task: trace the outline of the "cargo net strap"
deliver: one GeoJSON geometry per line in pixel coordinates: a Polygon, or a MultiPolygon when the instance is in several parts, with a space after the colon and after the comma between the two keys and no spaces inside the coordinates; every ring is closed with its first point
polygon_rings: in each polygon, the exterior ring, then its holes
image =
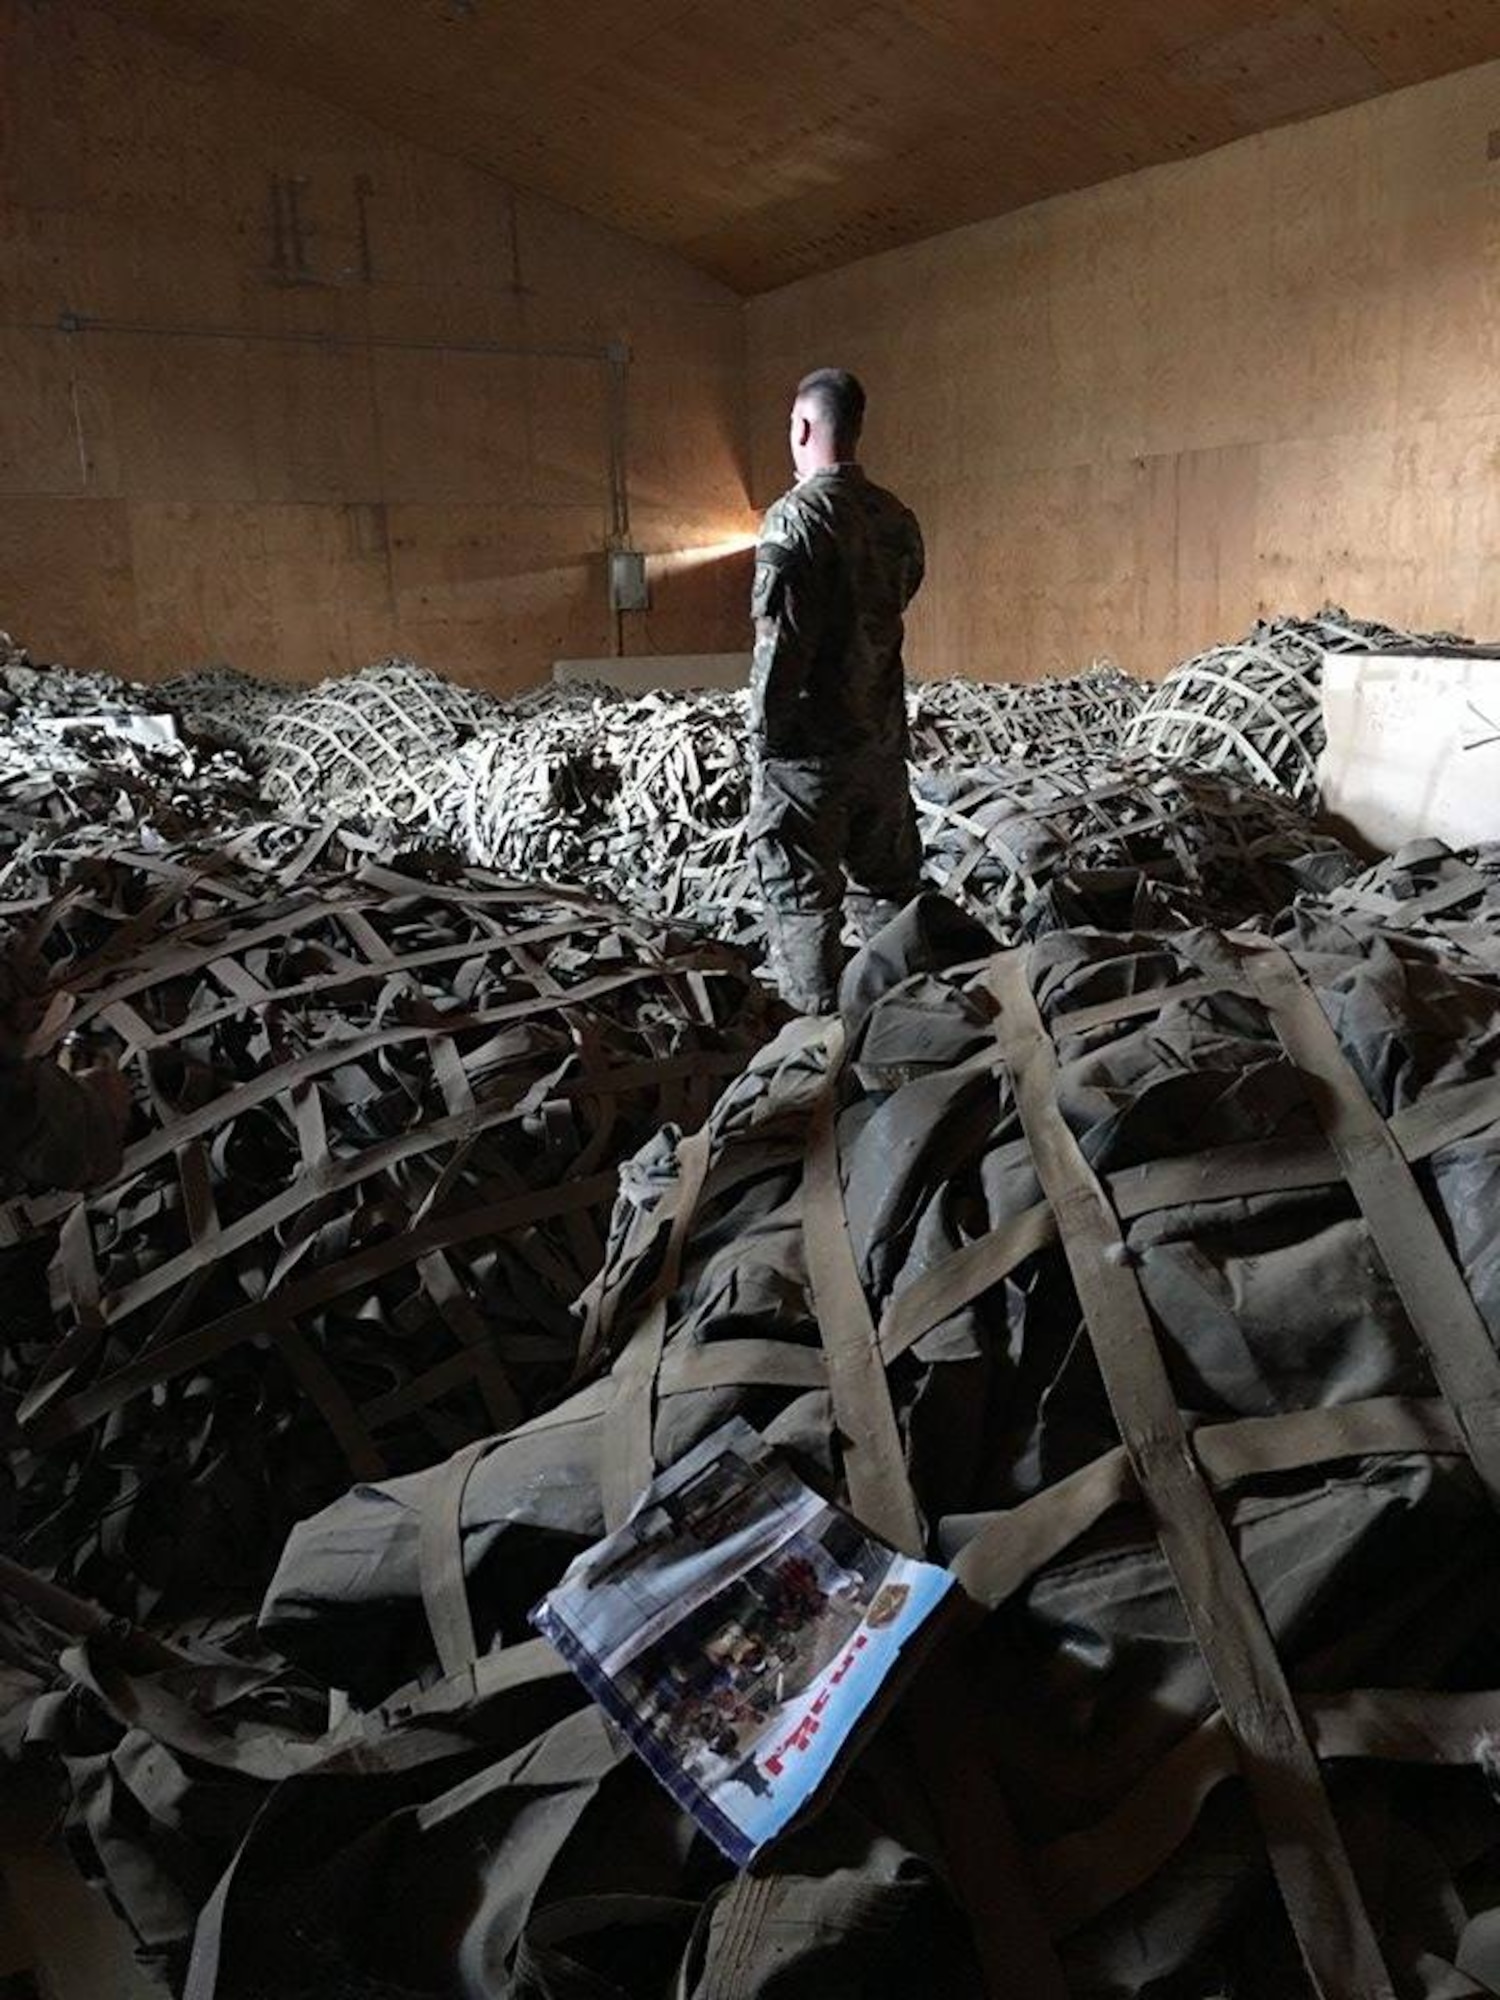
{"type": "Polygon", "coordinates": [[[1324,654],[1452,642],[1452,633],[1414,634],[1356,618],[1329,605],[1310,620],[1279,618],[1259,625],[1241,642],[1217,647],[1176,667],[1125,724],[1125,747],[1203,769],[1236,773],[1308,804],[1317,800],[1319,759],[1326,743],[1320,691],[1324,654]]]}
{"type": "Polygon", "coordinates": [[[827,1363],[833,1411],[840,1435],[852,1511],[874,1531],[907,1555],[920,1558],[926,1539],[908,1474],[877,1330],[863,1286],[850,1235],[841,1182],[835,1114],[836,1095],[845,1049],[842,1027],[833,1044],[833,1063],[814,1110],[804,1181],[803,1244],[814,1307],[827,1363]]]}
{"type": "MultiPolygon", "coordinates": [[[[845,1048],[843,1026],[834,1022],[827,1028],[825,1076],[809,1108],[803,1174],[803,1248],[822,1347],[821,1354],[764,1342],[733,1342],[708,1348],[680,1387],[741,1386],[756,1380],[793,1386],[828,1385],[840,1437],[852,1509],[870,1528],[907,1554],[920,1557],[925,1541],[888,1385],[885,1348],[863,1288],[846,1217],[840,1175],[835,1110],[845,1048]]],[[[707,1129],[680,1143],[672,1202],[657,1224],[665,1231],[659,1276],[638,1311],[638,1322],[609,1371],[602,1453],[603,1512],[611,1530],[622,1523],[657,1471],[653,1439],[658,1398],[675,1386],[664,1348],[670,1302],[680,1275],[683,1252],[710,1179],[713,1158],[707,1129]]],[[[724,1192],[723,1176],[714,1176],[714,1193],[724,1192]]]]}
{"type": "Polygon", "coordinates": [[[1390,2000],[1393,1991],[1311,1746],[1261,1611],[1189,1439],[1117,1216],[1060,1112],[1056,1094],[1057,1056],[1028,985],[1024,957],[997,960],[991,975],[1001,1046],[1037,1174],[1055,1216],[1091,1342],[1129,1463],[1217,1693],[1299,1948],[1315,1991],[1331,2000],[1390,2000]]]}
{"type": "Polygon", "coordinates": [[[1315,995],[1303,983],[1292,960],[1276,946],[1244,944],[1242,954],[1252,990],[1265,1009],[1284,1051],[1303,1077],[1316,1114],[1363,1215],[1370,1234],[1464,1436],[1475,1470],[1491,1500],[1500,1505],[1500,1359],[1474,1301],[1393,1135],[1349,1065],[1315,995]]]}
{"type": "Polygon", "coordinates": [[[1317,676],[1302,672],[1263,645],[1245,643],[1180,667],[1129,726],[1130,746],[1161,756],[1180,755],[1190,739],[1198,760],[1212,769],[1230,762],[1260,783],[1302,798],[1313,794],[1324,736],[1317,676]]]}
{"type": "MultiPolygon", "coordinates": [[[[1326,1134],[1289,1144],[1256,1142],[1092,1176],[1056,1106],[1057,1055],[1015,955],[994,962],[988,978],[1002,1008],[996,1045],[973,1060],[976,1073],[1010,1072],[1046,1200],[952,1256],[892,1298],[872,1330],[887,1368],[929,1329],[1050,1244],[1064,1244],[1125,1443],[989,1523],[953,1560],[953,1570],[978,1603],[997,1607],[1113,1508],[1143,1500],[1152,1511],[1211,1665],[1222,1703],[1097,1822],[1026,1854],[1018,1879],[1054,1937],[1077,1930],[1151,1878],[1183,1843],[1214,1786],[1243,1774],[1261,1811],[1289,1910],[1319,1992],[1343,1997],[1390,1992],[1322,1787],[1320,1761],[1357,1758],[1429,1765],[1471,1764],[1475,1736],[1495,1715],[1496,1694],[1359,1689],[1291,1695],[1238,1559],[1220,1522],[1215,1496],[1244,1479],[1311,1468],[1339,1458],[1420,1452],[1447,1459],[1468,1456],[1465,1425],[1444,1397],[1394,1396],[1264,1418],[1186,1425],[1176,1409],[1124,1240],[1123,1224],[1171,1205],[1344,1182],[1346,1143],[1366,1174],[1373,1145],[1341,1130],[1330,1099],[1363,1091],[1350,1071],[1324,1085],[1300,1042],[1296,1056],[1326,1134]]],[[[664,1249],[649,1307],[620,1315],[604,1285],[590,1327],[596,1354],[611,1350],[614,1319],[627,1323],[613,1367],[526,1428],[577,1425],[580,1441],[601,1420],[628,1442],[613,1507],[628,1506],[652,1470],[652,1413],[675,1396],[761,1384],[833,1391],[841,1433],[869,1389],[839,1403],[838,1374],[852,1362],[861,1386],[870,1375],[857,1347],[841,1352],[851,1327],[870,1345],[869,1313],[840,1289],[861,1254],[843,1213],[832,1113],[842,1034],[820,1029],[804,1092],[750,1148],[751,1161],[686,1140],[677,1147],[671,1199],[640,1210],[642,1235],[664,1249]],[[672,1294],[695,1213],[769,1158],[807,1161],[804,1216],[820,1321],[848,1312],[824,1351],[767,1338],[662,1346],[670,1311],[647,1331],[642,1324],[672,1294]]],[[[398,1766],[405,1720],[457,1710],[563,1671],[554,1654],[535,1640],[476,1657],[459,1540],[465,1485],[489,1442],[453,1461],[429,1493],[421,1529],[421,1590],[446,1679],[390,1697],[351,1751],[362,1771],[398,1766]]],[[[1382,1167],[1421,1202],[1412,1167],[1495,1119],[1500,1086],[1490,1078],[1432,1092],[1383,1123],[1382,1167]]],[[[1240,940],[1216,974],[1071,1010],[1053,1023],[1059,1034],[1154,1013],[1166,1003],[1246,990],[1285,971],[1278,956],[1240,940]]],[[[1043,1967],[990,1988],[1051,1995],[1057,1988],[1043,1967]]],[[[892,1471],[878,1403],[870,1429],[880,1477],[892,1471]]],[[[321,1768],[337,1772],[342,1751],[331,1739],[307,1752],[321,1768]]],[[[983,1779],[982,1731],[971,1734],[970,1776],[983,1779]]],[[[981,1911],[983,1898],[963,1884],[965,1905],[981,1911]]],[[[957,1713],[962,1689],[940,1684],[957,1713]]]]}
{"type": "Polygon", "coordinates": [[[667,1117],[693,1123],[744,1055],[698,1044],[715,1019],[704,976],[714,955],[659,949],[607,906],[563,903],[473,876],[447,886],[368,868],[358,880],[213,914],[158,936],[182,883],[174,877],[67,974],[67,1005],[52,1013],[38,1053],[78,1030],[109,1034],[154,1116],[106,1189],[17,1199],[0,1206],[0,1243],[58,1230],[52,1289],[68,1329],[51,1349],[16,1414],[29,1444],[38,1451],[86,1432],[142,1394],[183,1378],[243,1343],[270,1342],[326,1422],[356,1478],[386,1470],[378,1433],[467,1385],[479,1393],[490,1425],[506,1429],[527,1413],[495,1328],[476,1303],[467,1263],[505,1251],[550,1298],[570,1299],[604,1251],[597,1223],[617,1189],[613,1142],[623,1100],[648,1099],[667,1117]],[[452,1339],[445,1355],[427,1338],[421,1367],[399,1380],[351,1394],[302,1321],[395,1275],[407,1274],[422,1298],[421,1324],[452,1339]],[[501,1128],[527,1129],[554,1169],[532,1186],[489,1150],[480,1176],[469,1171],[474,1147],[501,1128]],[[434,1104],[384,1136],[342,1134],[353,1108],[420,1087],[434,1104]],[[207,1096],[204,1051],[254,1025],[266,1044],[258,1071],[230,1061],[207,1096]],[[281,1041],[276,1024],[317,1000],[330,1009],[330,1034],[313,1047],[281,1041]],[[648,1000],[652,1033],[604,1035],[597,1002],[648,1000]],[[256,1133],[284,1164],[256,1192],[237,1163],[256,1133]],[[417,974],[438,967],[466,1003],[439,1012],[426,1003],[417,974]],[[572,1128],[586,1110],[594,1129],[572,1128]]]}
{"type": "MultiPolygon", "coordinates": [[[[1056,1108],[1056,1057],[1016,955],[996,961],[992,981],[1002,1009],[998,1050],[975,1067],[1010,1070],[1046,1200],[960,1251],[893,1298],[877,1323],[871,1314],[842,1203],[835,1116],[843,1032],[830,1030],[827,1073],[807,1116],[803,1241],[824,1355],[747,1341],[697,1353],[687,1374],[662,1355],[666,1291],[676,1284],[682,1243],[705,1189],[704,1158],[684,1159],[658,1291],[607,1388],[635,1446],[632,1475],[615,1486],[611,1514],[620,1518],[653,1470],[649,1436],[658,1396],[758,1380],[812,1386],[821,1377],[830,1390],[853,1511],[900,1547],[921,1549],[922,1533],[885,1372],[927,1332],[1059,1237],[1066,1253],[1125,1444],[995,1521],[954,1558],[954,1571],[979,1603],[996,1607],[1116,1506],[1143,1501],[1151,1513],[1222,1705],[1102,1822],[1036,1850],[1025,1864],[1046,1929],[1064,1936],[1146,1881],[1186,1838],[1209,1791],[1235,1772],[1246,1778],[1314,1990],[1344,2000],[1392,1991],[1323,1782],[1319,1759],[1357,1756],[1429,1763],[1464,1763],[1493,1697],[1360,1690],[1298,1699],[1291,1692],[1255,1596],[1223,1524],[1215,1492],[1256,1475],[1309,1468],[1342,1457],[1412,1452],[1465,1455],[1465,1422],[1443,1399],[1384,1397],[1339,1407],[1188,1428],[1178,1411],[1123,1237],[1121,1221],[1181,1202],[1332,1185],[1347,1174],[1336,1121],[1325,1115],[1326,1140],[1248,1144],[1095,1178],[1056,1108]]],[[[1411,1165],[1494,1118],[1500,1089],[1492,1080],[1443,1091],[1384,1125],[1345,1064],[1343,1084],[1386,1135],[1390,1171],[1421,1207],[1411,1165]]],[[[1263,951],[1250,963],[1227,958],[1223,974],[1072,1011],[1069,1029],[1103,1025],[1218,992],[1255,991],[1256,967],[1279,970],[1280,954],[1263,951]]],[[[1300,1041],[1289,1051],[1316,1096],[1316,1076],[1300,1041]]],[[[1429,1311],[1419,1303],[1412,1320],[1430,1346],[1429,1311]]]]}
{"type": "MultiPolygon", "coordinates": [[[[680,1143],[673,1201],[657,1222],[664,1239],[658,1276],[641,1307],[638,1322],[601,1386],[600,1480],[604,1520],[611,1530],[622,1523],[657,1470],[653,1443],[659,1397],[677,1390],[775,1381],[793,1386],[828,1386],[852,1509],[861,1520],[902,1551],[920,1558],[926,1536],[909,1477],[876,1324],[859,1273],[843,1199],[835,1113],[845,1051],[844,1028],[835,1022],[827,1029],[825,1075],[811,1102],[804,1152],[803,1248],[823,1352],[789,1349],[774,1342],[730,1342],[701,1354],[702,1366],[674,1376],[663,1354],[668,1314],[690,1232],[708,1187],[713,1160],[708,1129],[680,1143]]],[[[995,1780],[971,1754],[983,1728],[975,1691],[947,1655],[938,1655],[908,1705],[909,1723],[924,1763],[939,1777],[934,1802],[953,1883],[970,1917],[990,1990],[997,1997],[1017,1982],[1036,2000],[1065,2000],[1066,1990],[1005,1801],[995,1780]]],[[[452,1633],[438,1594],[460,1556],[456,1513],[423,1566],[423,1593],[440,1659],[452,1633]]],[[[762,1897],[733,1907],[730,1958],[746,1975],[763,1960],[766,1930],[775,1930],[776,1910],[762,1897]]],[[[716,1966],[715,1991],[740,1992],[739,1973],[716,1966]]]]}
{"type": "Polygon", "coordinates": [[[1132,868],[1197,896],[1275,907],[1287,900],[1286,862],[1330,844],[1313,835],[1304,818],[1280,796],[1137,757],[1056,759],[1036,768],[974,769],[950,778],[917,777],[916,804],[928,858],[927,872],[944,893],[1003,918],[1018,917],[1028,900],[1061,871],[1132,868]]]}
{"type": "Polygon", "coordinates": [[[908,691],[908,714],[915,761],[933,766],[1012,762],[1064,752],[1095,753],[1116,747],[1122,731],[1148,696],[1150,685],[1103,663],[1078,676],[1037,681],[998,683],[958,678],[913,683],[908,691]]]}
{"type": "MultiPolygon", "coordinates": [[[[671,1195],[639,1224],[661,1248],[653,1290],[631,1313],[611,1369],[526,1428],[600,1424],[606,1518],[622,1519],[656,1469],[652,1437],[660,1407],[676,1396],[756,1386],[830,1390],[855,1512],[902,1546],[923,1545],[886,1373],[922,1336],[1047,1246],[1060,1242],[1068,1258],[1124,1443],[988,1524],[953,1557],[953,1572],[982,1607],[997,1608],[1116,1507],[1143,1502],[1150,1510],[1222,1703],[1099,1822],[1031,1851],[1002,1884],[1012,1920],[1018,1867],[1046,1930],[1060,1937],[1080,1928],[1150,1878],[1186,1839],[1209,1792],[1235,1773],[1243,1776],[1260,1815],[1287,1909],[1317,1992],[1345,2000],[1391,1991],[1323,1784],[1321,1760],[1362,1758],[1435,1765],[1471,1763],[1475,1734],[1494,1716],[1496,1695],[1359,1689],[1296,1696],[1289,1688],[1256,1599],[1221,1519],[1216,1496],[1247,1479],[1314,1468],[1337,1459],[1413,1453],[1465,1458],[1479,1429],[1463,1405],[1485,1396],[1445,1382],[1431,1323],[1444,1294],[1418,1292],[1412,1319],[1451,1398],[1390,1396],[1261,1418],[1190,1424],[1178,1412],[1123,1234],[1123,1224],[1173,1205],[1348,1183],[1365,1200],[1373,1143],[1363,1134],[1351,1146],[1332,1104],[1341,1092],[1385,1133],[1379,1170],[1425,1211],[1413,1167],[1494,1120],[1500,1101],[1495,1078],[1453,1086],[1380,1121],[1351,1070],[1325,1086],[1303,1043],[1287,1031],[1327,1136],[1291,1142],[1255,1142],[1094,1176],[1062,1119],[1055,1097],[1057,1057],[1025,978],[1023,953],[995,960],[988,977],[1001,1009],[995,1050],[974,1060],[976,1073],[1010,1072],[1045,1200],[954,1254],[872,1315],[843,1205],[835,1117],[843,1030],[820,1029],[822,1081],[745,1163],[712,1152],[703,1134],[679,1143],[671,1195]],[[669,1349],[670,1304],[696,1217],[741,1175],[764,1167],[768,1149],[804,1160],[804,1242],[823,1350],[756,1338],[669,1349]]],[[[476,1659],[463,1590],[458,1512],[474,1461],[465,1454],[434,1496],[423,1530],[423,1597],[451,1685],[415,1697],[431,1707],[557,1672],[556,1659],[533,1642],[476,1659]]],[[[1280,954],[1242,939],[1220,973],[1075,1009],[1062,1017],[1069,1032],[1122,1021],[1212,993],[1253,993],[1285,971],[1280,954]]],[[[607,1281],[595,1295],[594,1337],[609,1350],[616,1303],[607,1281]]],[[[1052,1991],[1040,1956],[1027,1991],[1052,1991]]],[[[1380,1241],[1395,1273],[1406,1252],[1380,1241]]]]}
{"type": "MultiPolygon", "coordinates": [[[[1371,1398],[1339,1406],[1192,1426],[1141,1422],[1134,1438],[1002,1514],[961,1547],[950,1565],[972,1598],[996,1609],[1118,1507],[1155,1499],[1142,1470],[1176,1503],[1170,1480],[1196,1478],[1212,1494],[1260,1476],[1309,1470],[1336,1460],[1412,1454],[1471,1459],[1484,1483],[1499,1362],[1425,1202],[1413,1169],[1445,1148],[1489,1127],[1500,1110],[1500,1081],[1490,1077],[1436,1091],[1384,1121],[1374,1109],[1311,995],[1279,952],[1240,939],[1243,961],[1222,974],[1069,1011],[1061,1020],[1072,1033],[1218,993],[1258,993],[1303,1077],[1328,1139],[1248,1143],[1108,1174],[1085,1211],[1078,1200],[1076,1144],[1063,1128],[1073,1179],[1047,1168],[1034,1126],[1061,1127],[1052,1092],[1056,1060],[1021,970],[1022,956],[998,960],[991,978],[1002,1002],[1001,1057],[1019,1073],[1032,1065],[1023,1118],[1047,1199],[961,1250],[889,1301],[880,1328],[887,1363],[1047,1245],[1062,1240],[1098,1351],[1097,1321],[1103,1313],[1107,1352],[1115,1293],[1128,1286],[1145,1313],[1119,1225],[1170,1207],[1348,1183],[1446,1396],[1371,1398]],[[1091,1267],[1104,1303],[1079,1282],[1079,1260],[1091,1267]],[[1306,1015],[1298,1032],[1285,1019],[1290,1008],[1306,1015]],[[1301,999],[1273,989],[1282,976],[1301,999]]],[[[1028,1859],[1048,1926],[1057,1937],[1078,1929],[1152,1877],[1187,1837],[1207,1796],[1222,1779],[1247,1770],[1245,1744],[1226,1705],[1149,1774],[1103,1822],[1043,1846],[1028,1859]]],[[[1309,1747],[1317,1757],[1470,1765],[1479,1729],[1493,1726],[1497,1696],[1356,1690],[1286,1698],[1288,1725],[1303,1776],[1309,1747]]],[[[1293,1882],[1288,1911],[1314,1929],[1325,1923],[1319,1882],[1293,1882]]],[[[1222,1618],[1216,1578],[1182,1572],[1199,1606],[1222,1618]]],[[[1148,1318],[1127,1321],[1153,1373],[1157,1346],[1148,1318]]],[[[1272,1730],[1257,1701],[1251,1726],[1272,1730]]],[[[1242,1605],[1248,1587],[1230,1550],[1242,1605]]],[[[1252,1631],[1265,1623],[1251,1602],[1252,1631]]],[[[1367,1989],[1334,1984],[1340,1995],[1367,1989]]]]}
{"type": "MultiPolygon", "coordinates": [[[[904,1448],[877,1328],[861,1278],[844,1200],[835,1111],[848,1043],[841,1022],[831,1029],[827,1075],[813,1103],[804,1168],[802,1242],[851,1509],[860,1520],[901,1551],[920,1560],[925,1550],[925,1529],[908,1474],[904,1448]]],[[[985,1720],[978,1691],[951,1647],[939,1650],[906,1706],[910,1729],[922,1764],[934,1773],[933,1801],[952,1882],[969,1919],[990,1994],[1023,1991],[1039,2000],[1066,2000],[1066,1985],[1026,1868],[1004,1790],[973,1749],[983,1739],[985,1720]]],[[[774,1915],[748,1939],[747,1959],[763,1962],[774,1915]]]]}

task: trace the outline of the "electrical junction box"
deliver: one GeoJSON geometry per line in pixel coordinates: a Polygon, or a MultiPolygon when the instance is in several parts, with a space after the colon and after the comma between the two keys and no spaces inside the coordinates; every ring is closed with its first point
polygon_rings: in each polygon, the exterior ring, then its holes
{"type": "Polygon", "coordinates": [[[637,551],[616,549],[609,552],[610,609],[621,612],[647,610],[650,604],[645,555],[637,551]]]}

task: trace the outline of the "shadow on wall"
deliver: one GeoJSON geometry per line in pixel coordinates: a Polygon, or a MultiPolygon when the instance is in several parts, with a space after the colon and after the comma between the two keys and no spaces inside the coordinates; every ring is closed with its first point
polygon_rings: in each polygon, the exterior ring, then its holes
{"type": "MultiPolygon", "coordinates": [[[[394,651],[410,655],[436,672],[499,692],[517,690],[545,678],[556,658],[731,651],[749,648],[753,538],[744,532],[693,548],[646,551],[650,607],[617,615],[610,608],[607,553],[600,543],[529,561],[497,560],[494,548],[472,547],[455,562],[450,550],[437,572],[396,592],[388,632],[365,651],[370,659],[394,651]]],[[[299,614],[314,621],[320,607],[308,602],[299,614]]]]}
{"type": "Polygon", "coordinates": [[[644,532],[651,600],[647,611],[616,616],[610,608],[604,522],[560,522],[550,549],[522,550],[483,523],[459,535],[397,518],[387,538],[375,508],[363,507],[357,524],[330,508],[327,519],[290,521],[283,545],[270,550],[243,524],[233,547],[193,536],[194,522],[172,520],[175,561],[170,600],[156,601],[131,576],[127,553],[114,571],[119,587],[107,602],[83,602],[65,586],[79,574],[72,559],[8,580],[0,531],[0,626],[14,621],[14,638],[39,661],[118,672],[148,682],[212,661],[304,685],[398,654],[412,658],[448,677],[506,694],[545,680],[554,660],[625,653],[699,653],[747,649],[752,558],[751,535],[742,527],[691,547],[653,548],[644,532]],[[5,604],[26,607],[6,620],[5,604]]]}
{"type": "Polygon", "coordinates": [[[754,561],[754,535],[743,531],[734,536],[698,547],[648,554],[647,571],[651,602],[647,611],[621,614],[622,651],[635,654],[749,650],[750,641],[750,598],[754,561]],[[716,642],[711,647],[698,642],[701,634],[712,633],[716,642]]]}

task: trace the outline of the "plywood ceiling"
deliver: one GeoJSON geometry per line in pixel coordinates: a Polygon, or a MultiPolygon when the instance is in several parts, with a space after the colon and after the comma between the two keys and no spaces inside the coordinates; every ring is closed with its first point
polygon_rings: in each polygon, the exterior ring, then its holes
{"type": "Polygon", "coordinates": [[[112,0],[113,11],[330,100],[684,255],[744,292],[756,292],[909,240],[1500,56],[1500,0],[878,0],[112,0]]]}

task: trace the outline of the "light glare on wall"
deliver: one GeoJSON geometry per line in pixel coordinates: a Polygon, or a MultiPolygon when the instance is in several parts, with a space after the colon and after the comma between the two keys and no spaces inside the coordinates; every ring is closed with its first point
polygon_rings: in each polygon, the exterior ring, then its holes
{"type": "Polygon", "coordinates": [[[725,539],[653,556],[652,561],[664,569],[682,570],[695,568],[726,559],[753,547],[757,539],[756,532],[739,532],[725,539]]]}

